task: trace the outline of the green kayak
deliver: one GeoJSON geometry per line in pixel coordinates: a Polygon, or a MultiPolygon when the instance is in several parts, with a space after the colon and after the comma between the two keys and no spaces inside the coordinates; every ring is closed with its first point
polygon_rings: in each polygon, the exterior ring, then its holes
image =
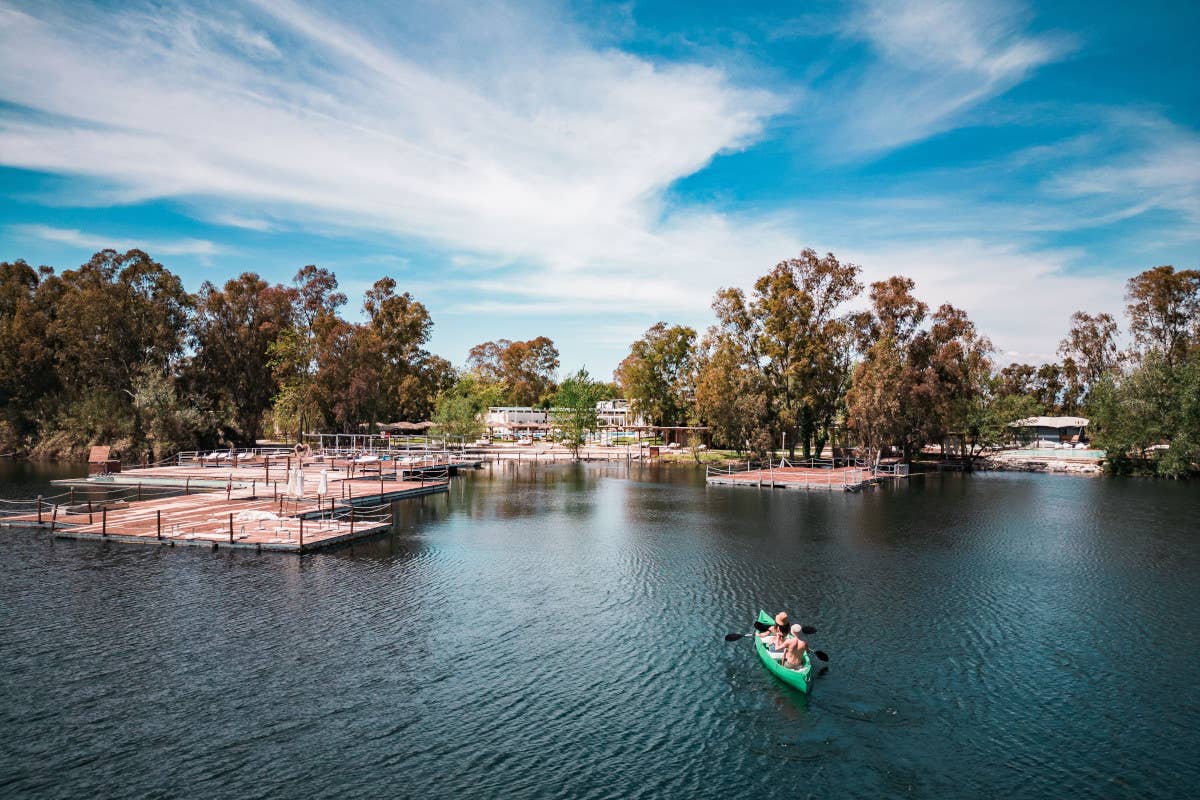
{"type": "MultiPolygon", "coordinates": [[[[811,662],[808,652],[804,656],[804,663],[802,669],[792,669],[782,666],[781,662],[772,656],[766,645],[761,637],[755,636],[755,646],[759,656],[769,672],[787,684],[803,692],[807,693],[809,689],[809,676],[811,669],[811,662]]],[[[758,621],[768,626],[774,624],[774,619],[765,612],[760,610],[758,621]]]]}

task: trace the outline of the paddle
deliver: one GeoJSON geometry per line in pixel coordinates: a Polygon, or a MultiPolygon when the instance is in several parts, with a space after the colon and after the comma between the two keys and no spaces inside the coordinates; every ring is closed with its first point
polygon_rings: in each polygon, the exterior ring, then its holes
{"type": "MultiPolygon", "coordinates": [[[[809,648],[808,652],[813,655],[819,660],[823,662],[829,662],[829,655],[823,651],[809,648]]],[[[725,637],[725,641],[731,642],[739,640],[747,637],[754,636],[754,634],[728,633],[725,637]]],[[[810,634],[809,626],[804,626],[804,633],[810,634]]],[[[811,629],[811,633],[816,633],[815,629],[811,629]]]]}
{"type": "MultiPolygon", "coordinates": [[[[730,633],[725,636],[725,641],[736,641],[743,638],[755,635],[753,634],[730,633]]],[[[814,626],[802,625],[802,632],[806,635],[812,635],[818,632],[814,626]]],[[[760,632],[766,632],[769,626],[763,623],[756,621],[753,626],[760,632]]]]}

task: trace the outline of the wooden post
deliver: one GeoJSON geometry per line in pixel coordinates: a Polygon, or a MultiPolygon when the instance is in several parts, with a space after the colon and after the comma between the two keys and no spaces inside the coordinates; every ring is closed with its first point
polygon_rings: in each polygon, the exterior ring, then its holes
{"type": "Polygon", "coordinates": [[[234,543],[234,530],[233,515],[231,511],[228,516],[229,518],[229,530],[230,544],[234,543]]]}
{"type": "Polygon", "coordinates": [[[351,502],[349,517],[350,517],[350,532],[353,536],[354,526],[354,507],[351,502]]]}
{"type": "Polygon", "coordinates": [[[299,546],[302,551],[303,546],[304,538],[303,540],[304,528],[304,518],[300,516],[299,533],[299,546]]]}
{"type": "Polygon", "coordinates": [[[141,502],[142,498],[142,483],[140,480],[137,485],[137,501],[141,502]]]}
{"type": "Polygon", "coordinates": [[[88,509],[89,525],[93,523],[93,516],[92,501],[90,497],[88,498],[87,505],[88,509]]]}
{"type": "Polygon", "coordinates": [[[70,489],[70,494],[69,505],[75,505],[75,488],[73,485],[70,489]]]}
{"type": "Polygon", "coordinates": [[[106,527],[107,507],[106,506],[102,508],[102,537],[107,536],[106,527]]]}
{"type": "Polygon", "coordinates": [[[40,526],[42,523],[42,495],[38,495],[36,499],[37,520],[37,524],[40,526]]]}
{"type": "Polygon", "coordinates": [[[252,478],[251,495],[251,499],[256,499],[256,480],[252,478]]]}
{"type": "Polygon", "coordinates": [[[190,495],[190,476],[185,477],[185,496],[190,495]]]}
{"type": "Polygon", "coordinates": [[[52,517],[50,525],[50,531],[53,535],[55,528],[56,517],[57,518],[58,507],[59,506],[55,505],[52,512],[52,517]]]}
{"type": "Polygon", "coordinates": [[[161,512],[161,510],[156,510],[156,538],[160,540],[162,539],[161,512]]]}

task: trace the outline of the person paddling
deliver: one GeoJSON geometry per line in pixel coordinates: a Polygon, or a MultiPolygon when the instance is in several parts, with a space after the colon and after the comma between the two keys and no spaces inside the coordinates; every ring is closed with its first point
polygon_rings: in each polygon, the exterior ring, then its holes
{"type": "Polygon", "coordinates": [[[804,657],[807,650],[807,643],[801,637],[803,631],[801,624],[793,624],[790,629],[791,636],[787,637],[782,646],[783,658],[782,665],[791,669],[801,669],[804,665],[804,657]]]}
{"type": "Polygon", "coordinates": [[[777,650],[782,647],[788,632],[788,615],[786,611],[781,611],[774,618],[775,624],[769,627],[767,631],[758,635],[764,639],[764,643],[772,650],[777,650]]]}

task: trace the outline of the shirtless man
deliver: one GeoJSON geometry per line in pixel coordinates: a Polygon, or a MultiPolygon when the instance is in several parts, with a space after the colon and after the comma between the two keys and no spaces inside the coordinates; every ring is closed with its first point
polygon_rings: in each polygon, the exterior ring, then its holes
{"type": "Polygon", "coordinates": [[[790,627],[791,635],[783,642],[783,666],[792,669],[801,669],[804,664],[804,658],[807,648],[806,642],[801,638],[802,632],[802,625],[795,624],[790,627]]]}

